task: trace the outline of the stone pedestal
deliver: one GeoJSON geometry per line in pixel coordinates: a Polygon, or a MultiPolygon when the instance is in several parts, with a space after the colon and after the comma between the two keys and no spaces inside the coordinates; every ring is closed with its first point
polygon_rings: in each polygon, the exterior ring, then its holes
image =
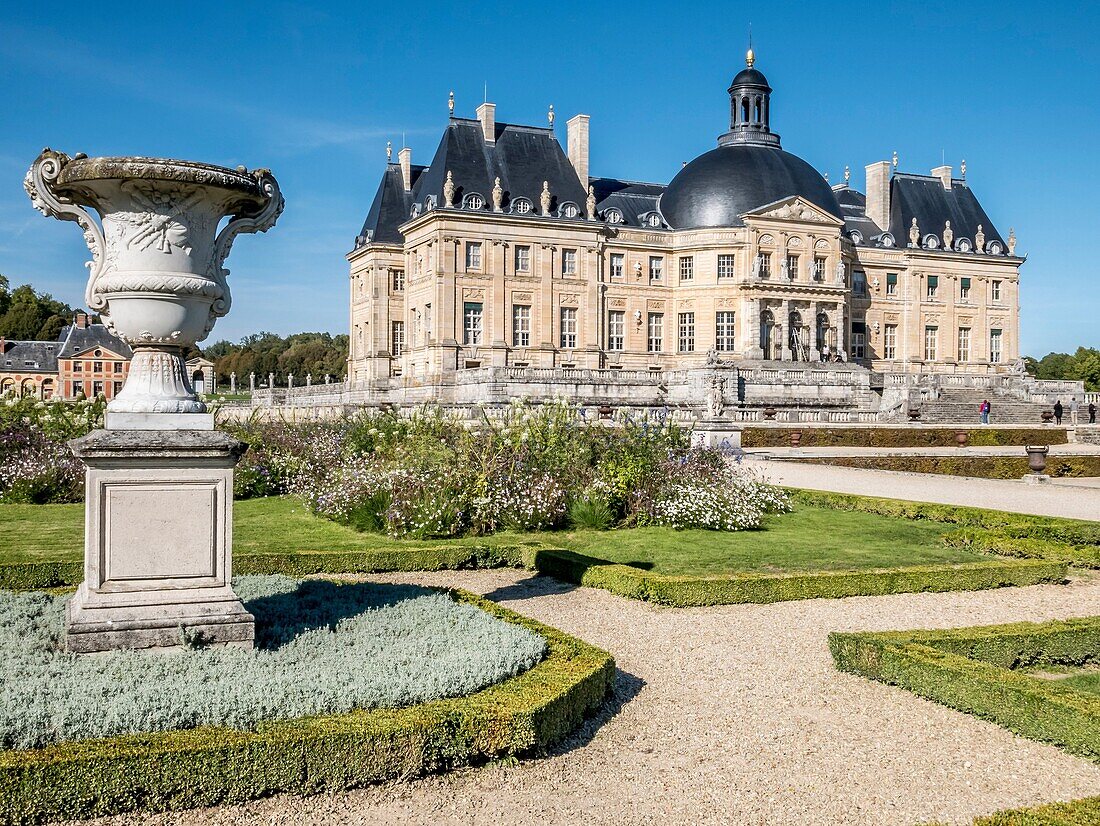
{"type": "Polygon", "coordinates": [[[719,448],[740,448],[742,427],[738,424],[721,418],[705,418],[699,420],[694,427],[692,438],[694,445],[719,448]]]}
{"type": "MultiPolygon", "coordinates": [[[[187,644],[253,646],[254,622],[231,587],[233,469],[247,446],[225,433],[208,429],[165,430],[179,422],[158,422],[152,413],[148,422],[127,422],[147,429],[99,430],[69,443],[74,453],[86,463],[85,579],[68,605],[66,649],[82,653],[124,648],[171,648],[187,644]]],[[[195,425],[204,427],[207,418],[200,415],[195,425]]]]}

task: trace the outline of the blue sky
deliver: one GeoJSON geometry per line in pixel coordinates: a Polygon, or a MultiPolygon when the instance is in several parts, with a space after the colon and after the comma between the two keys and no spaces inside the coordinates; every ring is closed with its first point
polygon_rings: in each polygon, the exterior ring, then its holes
{"type": "Polygon", "coordinates": [[[0,17],[0,271],[15,284],[29,282],[75,305],[82,301],[87,254],[75,225],[45,219],[32,210],[20,184],[27,167],[44,145],[72,153],[172,156],[227,165],[268,166],[280,180],[288,205],[277,226],[264,236],[241,236],[229,259],[235,304],[209,341],[258,331],[347,330],[346,254],[362,222],[384,166],[387,139],[399,149],[404,134],[416,162],[428,162],[447,120],[447,91],[455,90],[458,115],[472,116],[486,85],[500,121],[542,124],[553,102],[561,141],[566,119],[580,110],[592,115],[592,174],[667,182],[682,163],[710,149],[728,121],[727,85],[742,63],[750,21],[759,63],[774,88],[771,120],[784,145],[838,182],[847,163],[861,189],[865,164],[899,153],[901,170],[926,173],[944,158],[956,168],[966,158],[969,182],[1003,234],[1013,225],[1029,261],[1022,270],[1022,346],[1030,355],[1099,344],[1096,240],[1100,223],[1100,116],[1096,102],[1100,78],[1100,10],[1091,3],[656,3],[630,2],[323,4],[197,2],[156,6],[112,3],[6,6],[0,17]]]}

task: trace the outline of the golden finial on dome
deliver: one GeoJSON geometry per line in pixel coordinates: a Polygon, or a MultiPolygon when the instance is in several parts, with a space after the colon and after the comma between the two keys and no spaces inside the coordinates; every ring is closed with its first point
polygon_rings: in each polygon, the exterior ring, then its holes
{"type": "Polygon", "coordinates": [[[753,68],[755,61],[755,56],[754,51],[750,46],[746,54],[746,64],[748,68],[753,68]]]}

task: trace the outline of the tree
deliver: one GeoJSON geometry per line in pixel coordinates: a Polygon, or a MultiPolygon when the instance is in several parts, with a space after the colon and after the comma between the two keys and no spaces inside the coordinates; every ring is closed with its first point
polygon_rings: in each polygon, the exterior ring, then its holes
{"type": "Polygon", "coordinates": [[[236,373],[239,382],[245,381],[249,373],[255,373],[259,382],[266,382],[268,374],[275,374],[277,383],[284,383],[289,375],[294,375],[296,384],[304,382],[306,376],[311,374],[315,382],[323,382],[325,374],[341,379],[345,376],[349,337],[345,335],[334,336],[329,333],[298,333],[284,338],[272,332],[260,332],[243,337],[238,345],[223,341],[216,342],[205,350],[206,357],[215,362],[215,369],[221,381],[227,382],[231,373],[236,373]]]}
{"type": "Polygon", "coordinates": [[[1050,380],[1076,380],[1083,381],[1087,390],[1091,392],[1100,391],[1100,349],[1079,347],[1074,354],[1060,353],[1049,353],[1039,360],[1025,356],[1025,364],[1028,372],[1039,379],[1050,380]]]}
{"type": "Polygon", "coordinates": [[[38,294],[31,285],[24,284],[9,292],[9,280],[0,275],[0,336],[14,340],[56,340],[65,324],[69,323],[74,313],[73,308],[52,298],[48,293],[38,294]]]}

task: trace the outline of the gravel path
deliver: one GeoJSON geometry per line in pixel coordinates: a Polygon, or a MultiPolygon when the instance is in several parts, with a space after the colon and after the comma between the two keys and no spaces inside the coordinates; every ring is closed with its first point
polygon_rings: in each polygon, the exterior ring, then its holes
{"type": "Polygon", "coordinates": [[[621,670],[612,710],[584,728],[560,753],[512,766],[497,765],[391,786],[306,798],[283,796],[242,805],[151,817],[113,818],[100,823],[203,824],[597,824],[876,824],[904,826],[935,819],[959,824],[994,810],[1100,794],[1100,766],[893,688],[835,671],[825,643],[829,630],[932,628],[1100,614],[1100,576],[1068,584],[967,593],[920,594],[671,610],[510,570],[394,575],[378,579],[450,585],[470,589],[612,651],[621,670]]]}
{"type": "Polygon", "coordinates": [[[1100,489],[1057,485],[1032,485],[1022,481],[981,479],[940,475],[861,469],[783,461],[752,460],[746,465],[762,471],[767,480],[776,484],[807,489],[964,506],[980,507],[1027,514],[1093,520],[1100,520],[1100,489]]]}

